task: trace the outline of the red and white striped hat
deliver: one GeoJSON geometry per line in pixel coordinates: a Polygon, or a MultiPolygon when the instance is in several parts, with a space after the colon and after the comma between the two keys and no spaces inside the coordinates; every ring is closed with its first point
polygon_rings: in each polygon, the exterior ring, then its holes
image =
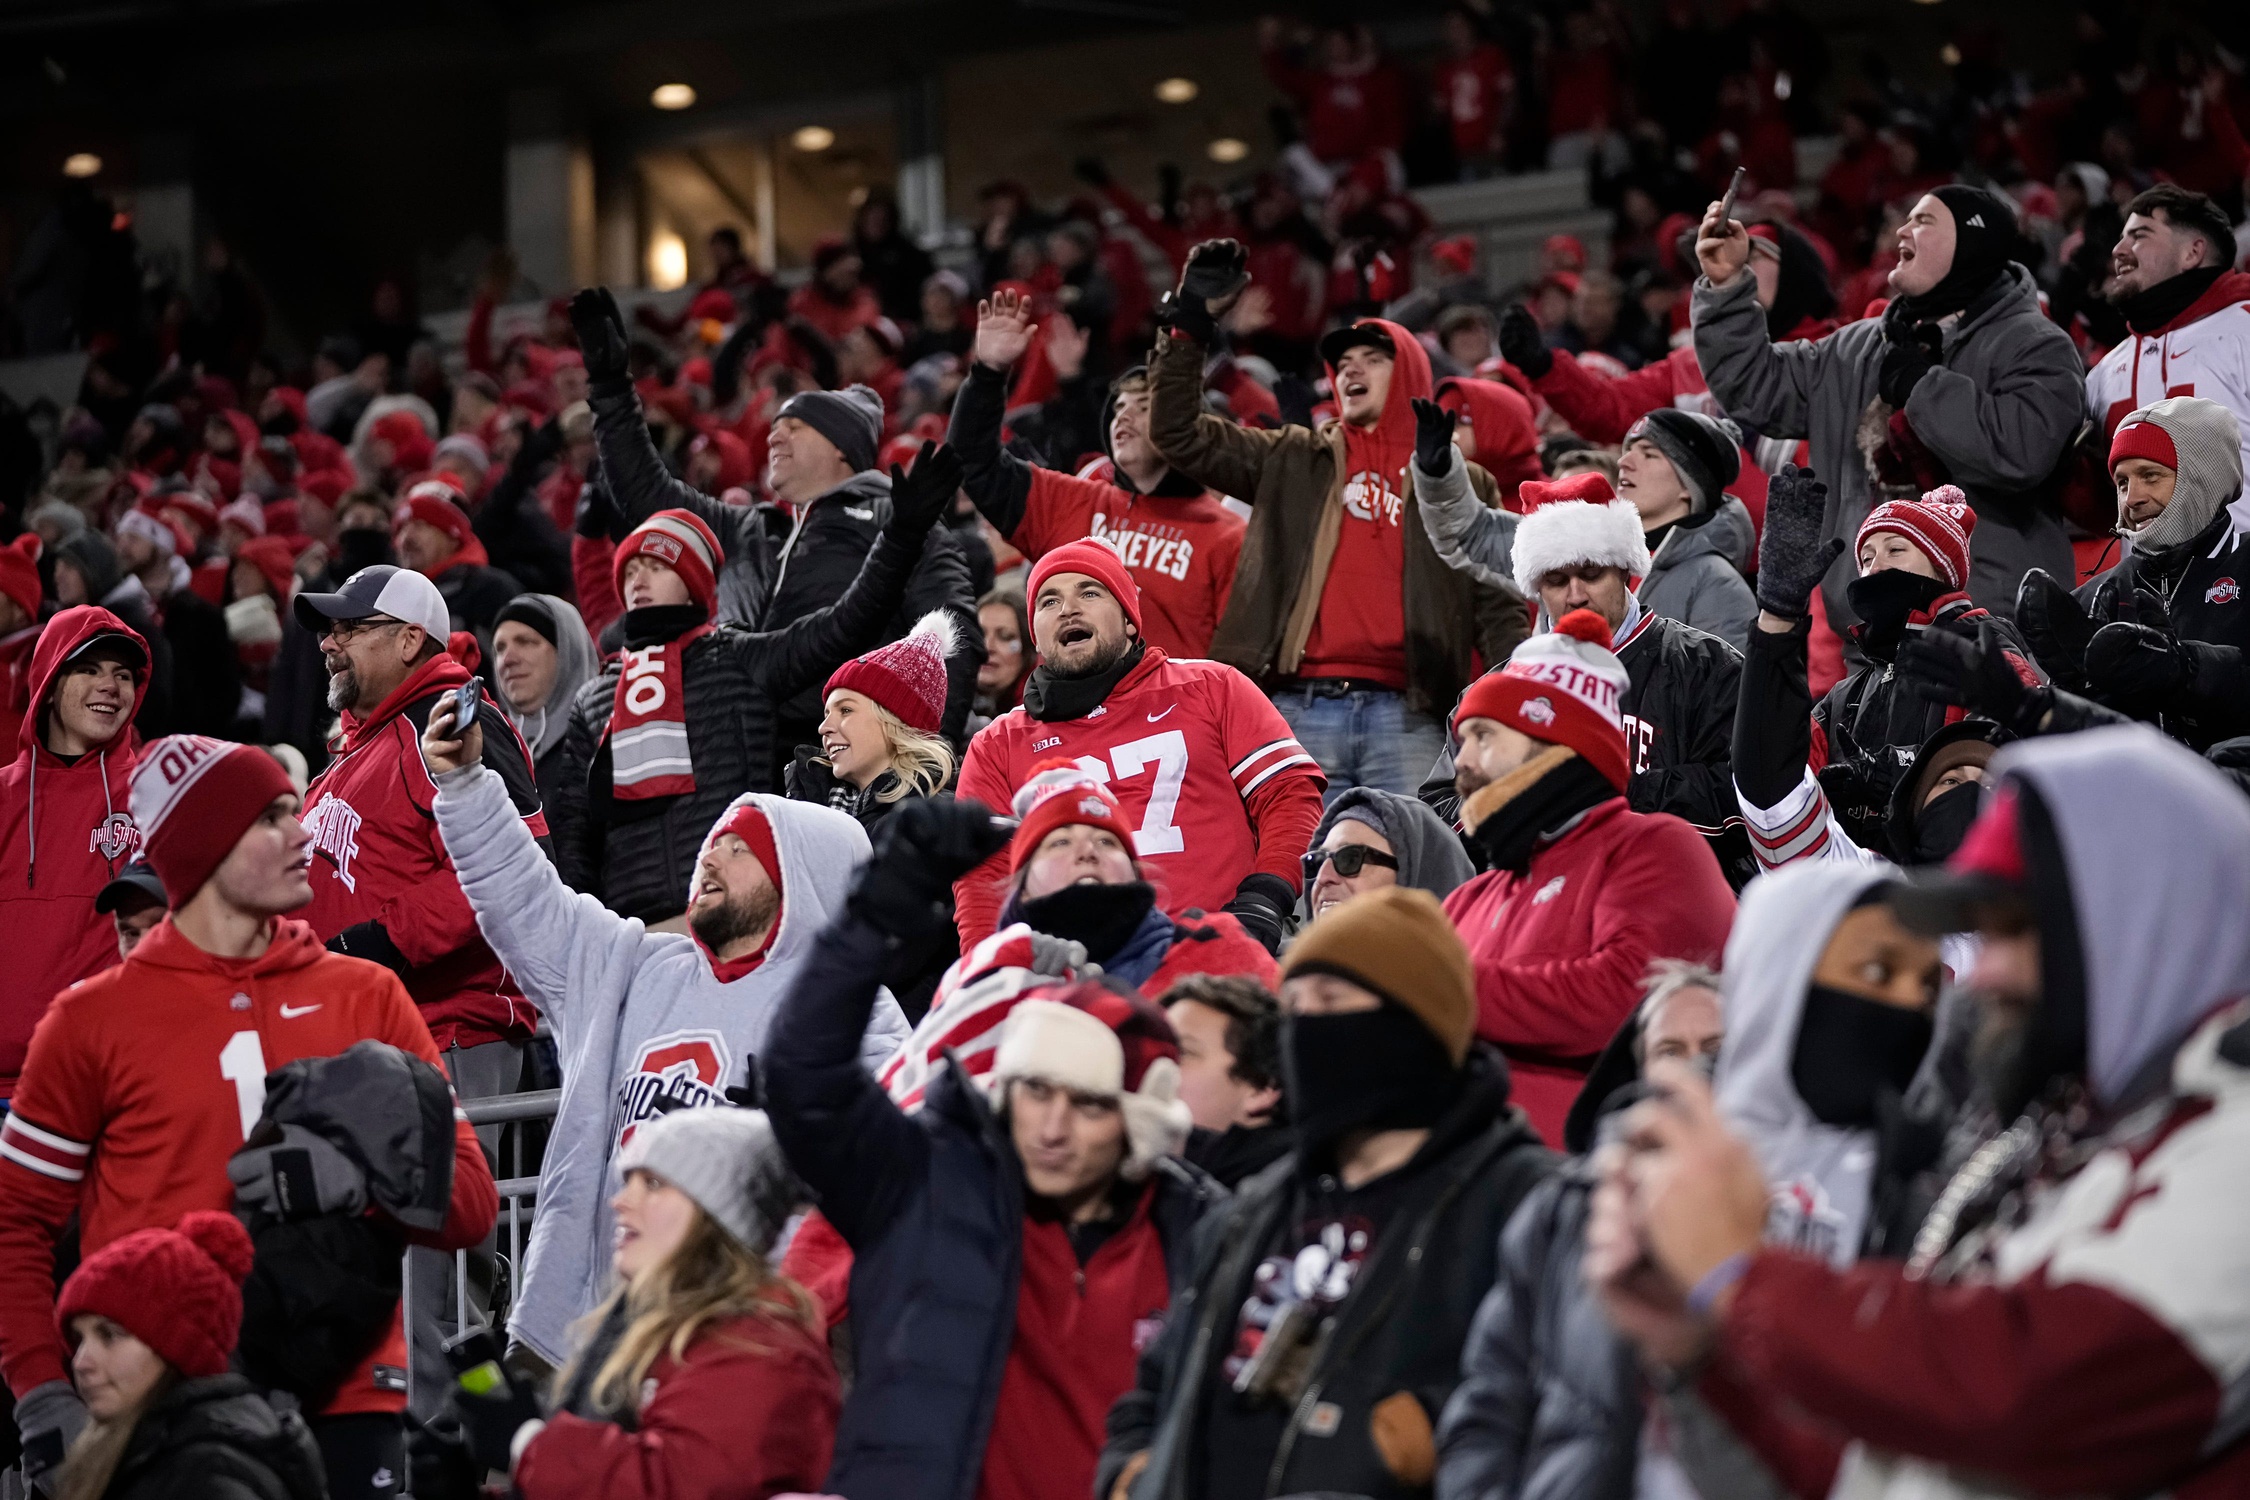
{"type": "Polygon", "coordinates": [[[296,791],[281,763],[261,748],[197,735],[173,735],[156,740],[143,753],[130,781],[129,804],[133,821],[140,830],[144,855],[157,872],[175,911],[196,894],[256,820],[280,797],[296,791]]]}
{"type": "Polygon", "coordinates": [[[714,531],[699,517],[686,509],[669,509],[657,512],[628,535],[616,550],[613,563],[613,580],[622,595],[626,564],[635,557],[645,556],[676,571],[685,583],[693,600],[710,616],[716,609],[716,574],[724,554],[714,531]]]}
{"type": "Polygon", "coordinates": [[[1954,590],[1964,589],[1970,568],[1970,540],[1978,518],[1960,488],[1947,483],[1922,495],[1919,500],[1892,500],[1874,508],[1858,530],[1853,543],[1854,558],[1870,536],[1886,531],[1903,537],[1929,558],[1948,587],[1954,590]]]}

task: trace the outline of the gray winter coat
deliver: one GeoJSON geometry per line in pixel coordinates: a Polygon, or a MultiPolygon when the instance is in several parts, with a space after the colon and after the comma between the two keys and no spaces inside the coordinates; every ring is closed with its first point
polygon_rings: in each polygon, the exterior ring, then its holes
{"type": "MultiPolygon", "coordinates": [[[[1977,604],[2010,614],[2018,582],[2032,565],[2071,577],[2071,551],[2053,502],[2038,496],[2085,417],[2085,368],[2072,340],[2039,310],[2036,282],[2020,264],[2007,265],[2012,289],[1981,310],[1973,309],[1943,335],[1942,361],[1912,389],[1905,412],[1915,434],[1964,492],[1977,514],[1969,591],[1977,604]]],[[[1771,342],[1751,277],[1741,274],[1722,289],[1699,277],[1694,288],[1692,314],[1696,356],[1709,388],[1729,416],[1769,437],[1810,439],[1812,469],[1830,486],[1824,538],[1840,537],[1849,544],[1874,502],[1861,428],[1877,395],[1884,346],[1881,319],[1854,322],[1817,341],[1771,342]]],[[[1829,617],[1838,629],[1855,621],[1843,594],[1858,568],[1848,551],[1829,572],[1823,588],[1829,617]]]]}
{"type": "Polygon", "coordinates": [[[1744,650],[1759,607],[1745,576],[1756,564],[1756,532],[1745,504],[1728,494],[1707,516],[1675,524],[1655,549],[1649,571],[1636,591],[1646,611],[1721,637],[1739,651],[1744,650]]]}

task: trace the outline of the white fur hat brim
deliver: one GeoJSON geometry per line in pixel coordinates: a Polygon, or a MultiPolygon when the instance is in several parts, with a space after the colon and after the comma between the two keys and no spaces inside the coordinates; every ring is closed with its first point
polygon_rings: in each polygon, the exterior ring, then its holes
{"type": "Polygon", "coordinates": [[[1645,577],[1651,562],[1639,514],[1630,501],[1614,500],[1599,505],[1584,501],[1560,501],[1533,509],[1519,521],[1512,549],[1513,580],[1527,597],[1536,597],[1536,582],[1548,572],[1593,563],[1619,567],[1633,578],[1645,577]]]}
{"type": "Polygon", "coordinates": [[[995,1105],[1005,1105],[1009,1081],[1034,1078],[1077,1093],[1117,1099],[1127,1131],[1128,1155],[1120,1170],[1127,1181],[1144,1179],[1160,1157],[1178,1152],[1184,1144],[1193,1121],[1187,1106],[1178,1098],[1179,1066],[1168,1057],[1158,1057],[1146,1067],[1137,1092],[1123,1088],[1124,1053],[1116,1033],[1089,1012],[1059,1002],[1031,999],[1018,1002],[1008,1015],[986,1086],[995,1105]]]}

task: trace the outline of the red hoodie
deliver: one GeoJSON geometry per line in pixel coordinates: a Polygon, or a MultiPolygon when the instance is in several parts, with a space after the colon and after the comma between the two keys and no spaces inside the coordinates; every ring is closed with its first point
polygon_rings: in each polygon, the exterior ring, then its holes
{"type": "MultiPolygon", "coordinates": [[[[1345,424],[1341,530],[1299,669],[1299,676],[1361,678],[1402,692],[1408,684],[1405,646],[1403,509],[1407,467],[1414,451],[1415,419],[1409,402],[1432,397],[1433,381],[1427,353],[1410,331],[1384,320],[1363,320],[1360,325],[1381,328],[1397,350],[1383,413],[1371,428],[1345,424]]],[[[1336,384],[1335,369],[1328,367],[1332,387],[1336,384]]]]}
{"type": "MultiPolygon", "coordinates": [[[[313,903],[302,914],[324,941],[362,923],[378,923],[409,967],[401,977],[441,1048],[528,1037],[535,1023],[531,1008],[481,935],[436,826],[432,806],[436,790],[420,754],[419,738],[439,695],[471,679],[462,662],[442,654],[422,664],[365,719],[346,713],[340,753],[306,791],[304,823],[314,840],[313,903]]],[[[478,718],[485,731],[485,763],[499,771],[536,837],[546,837],[547,828],[521,739],[488,696],[478,718]]]]}
{"type": "MultiPolygon", "coordinates": [[[[361,1040],[379,1040],[440,1066],[438,1049],[394,976],[379,966],[327,952],[304,922],[277,918],[266,952],[252,959],[224,959],[196,947],[167,919],[143,939],[126,962],[60,996],[40,1024],[0,1141],[0,1367],[16,1394],[67,1376],[68,1353],[54,1319],[55,1244],[74,1213],[86,1255],[135,1230],[173,1225],[189,1210],[229,1210],[234,1196],[226,1166],[264,1109],[267,1073],[299,1058],[335,1056],[361,1040]]],[[[475,1244],[491,1229],[498,1203],[493,1180],[475,1132],[457,1111],[452,1196],[446,1223],[435,1235],[415,1239],[448,1250],[475,1244]]],[[[397,1412],[404,1404],[404,1342],[395,1318],[391,1332],[327,1407],[328,1413],[397,1412]]]]}
{"type": "MultiPolygon", "coordinates": [[[[92,909],[95,896],[136,855],[141,839],[129,816],[128,784],[140,742],[129,721],[109,746],[67,762],[40,743],[38,724],[66,658],[95,636],[117,633],[147,652],[141,637],[105,608],[81,606],[58,612],[40,634],[31,656],[29,705],[18,727],[19,754],[0,775],[0,930],[8,934],[10,961],[0,968],[0,1098],[13,1091],[35,1025],[58,991],[117,962],[114,925],[92,909]]],[[[136,675],[136,701],[146,678],[136,675]]]]}

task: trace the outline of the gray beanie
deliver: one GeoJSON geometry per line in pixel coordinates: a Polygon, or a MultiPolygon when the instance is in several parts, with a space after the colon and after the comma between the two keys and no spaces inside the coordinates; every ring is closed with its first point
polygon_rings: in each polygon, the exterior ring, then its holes
{"type": "Polygon", "coordinates": [[[725,1106],[679,1108],[638,1125],[615,1161],[619,1175],[638,1169],[649,1171],[682,1191],[747,1250],[761,1257],[768,1255],[790,1215],[811,1196],[786,1163],[765,1112],[725,1106]]]}
{"type": "Polygon", "coordinates": [[[831,442],[855,473],[875,468],[885,413],[880,395],[865,384],[854,384],[841,391],[804,391],[784,402],[775,419],[792,418],[802,421],[831,442]]]}

